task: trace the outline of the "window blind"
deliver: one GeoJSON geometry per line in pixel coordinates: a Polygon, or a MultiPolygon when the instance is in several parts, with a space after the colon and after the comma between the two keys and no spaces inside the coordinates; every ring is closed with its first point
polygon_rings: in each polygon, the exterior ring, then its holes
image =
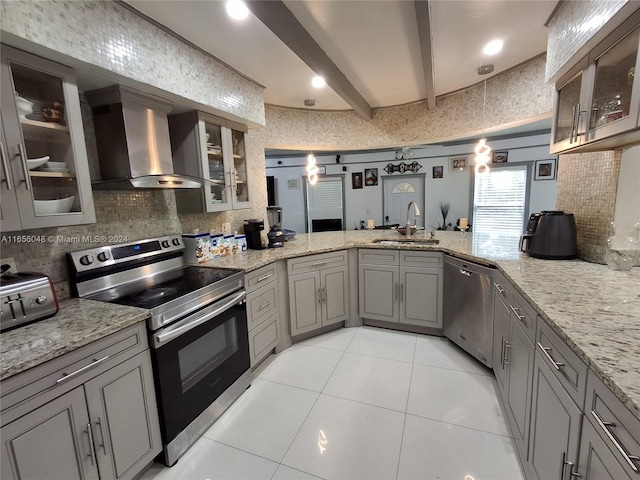
{"type": "Polygon", "coordinates": [[[309,220],[318,219],[343,218],[343,212],[342,177],[330,177],[328,178],[319,178],[317,183],[313,186],[307,183],[307,203],[309,220]]]}
{"type": "Polygon", "coordinates": [[[500,231],[502,235],[519,237],[522,232],[525,212],[527,177],[527,167],[514,167],[512,168],[491,169],[488,173],[475,176],[473,228],[475,232],[494,230],[500,231]]]}

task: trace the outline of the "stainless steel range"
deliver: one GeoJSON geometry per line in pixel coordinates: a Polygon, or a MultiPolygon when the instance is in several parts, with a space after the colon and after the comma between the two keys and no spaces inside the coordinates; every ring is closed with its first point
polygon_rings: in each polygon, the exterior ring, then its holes
{"type": "Polygon", "coordinates": [[[67,254],[72,293],[83,298],[149,309],[151,315],[148,325],[164,447],[164,463],[169,466],[173,465],[179,458],[249,385],[251,380],[244,284],[244,273],[240,270],[186,266],[183,259],[184,244],[179,236],[170,236],[111,246],[99,247],[67,254]]]}

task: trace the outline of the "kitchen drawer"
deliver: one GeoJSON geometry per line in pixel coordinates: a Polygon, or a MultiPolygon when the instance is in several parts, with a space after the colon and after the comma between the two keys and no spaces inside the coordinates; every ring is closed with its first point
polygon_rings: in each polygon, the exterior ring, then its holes
{"type": "Polygon", "coordinates": [[[275,314],[261,325],[248,333],[251,364],[252,367],[261,361],[278,343],[279,314],[275,314]]]}
{"type": "Polygon", "coordinates": [[[587,380],[588,367],[582,361],[547,324],[542,318],[538,318],[537,322],[536,341],[536,348],[545,362],[571,397],[581,410],[583,409],[587,380]]]}
{"type": "Polygon", "coordinates": [[[359,249],[358,253],[359,255],[359,264],[385,265],[399,265],[400,261],[400,250],[374,249],[359,249]]]}
{"type": "Polygon", "coordinates": [[[511,312],[512,312],[525,333],[529,338],[529,340],[533,343],[535,339],[537,313],[519,293],[513,291],[510,302],[509,303],[511,312]]]}
{"type": "Polygon", "coordinates": [[[444,257],[442,252],[430,252],[408,251],[404,251],[400,251],[400,264],[404,266],[432,268],[443,268],[444,262],[443,264],[444,257]]]}
{"type": "Polygon", "coordinates": [[[245,274],[245,287],[248,295],[259,288],[277,280],[276,265],[277,264],[274,263],[245,274]]]}
{"type": "Polygon", "coordinates": [[[257,290],[247,295],[247,310],[248,330],[250,331],[267,319],[279,311],[279,303],[278,286],[277,282],[272,282],[257,290]]]}
{"type": "Polygon", "coordinates": [[[346,265],[348,264],[348,257],[346,249],[340,251],[327,253],[291,259],[287,261],[289,275],[312,272],[327,268],[346,265]]]}
{"type": "Polygon", "coordinates": [[[587,392],[585,406],[585,415],[608,447],[629,475],[640,479],[640,422],[593,372],[588,371],[587,392]]]}
{"type": "Polygon", "coordinates": [[[140,322],[123,330],[96,341],[2,381],[1,387],[2,391],[1,404],[2,414],[1,425],[13,420],[111,368],[148,348],[146,322],[140,322]]]}
{"type": "Polygon", "coordinates": [[[495,294],[500,296],[507,305],[509,305],[511,300],[512,291],[512,287],[510,283],[502,273],[496,270],[493,274],[492,282],[494,289],[495,294]]]}

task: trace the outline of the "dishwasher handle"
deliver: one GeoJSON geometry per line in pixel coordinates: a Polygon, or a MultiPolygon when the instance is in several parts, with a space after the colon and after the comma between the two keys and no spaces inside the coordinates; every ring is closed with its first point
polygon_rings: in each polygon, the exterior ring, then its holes
{"type": "Polygon", "coordinates": [[[462,268],[459,268],[459,273],[468,277],[471,277],[473,274],[474,273],[470,271],[462,268]]]}

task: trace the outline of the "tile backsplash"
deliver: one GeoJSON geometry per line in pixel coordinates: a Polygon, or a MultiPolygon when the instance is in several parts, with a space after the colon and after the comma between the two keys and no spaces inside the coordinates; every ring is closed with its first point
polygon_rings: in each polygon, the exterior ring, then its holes
{"type": "Polygon", "coordinates": [[[614,219],[619,172],[622,150],[576,154],[569,154],[561,155],[558,162],[557,193],[556,208],[575,215],[576,221],[579,258],[594,263],[605,263],[604,258],[606,247],[606,240],[611,234],[611,223],[614,219]]]}

